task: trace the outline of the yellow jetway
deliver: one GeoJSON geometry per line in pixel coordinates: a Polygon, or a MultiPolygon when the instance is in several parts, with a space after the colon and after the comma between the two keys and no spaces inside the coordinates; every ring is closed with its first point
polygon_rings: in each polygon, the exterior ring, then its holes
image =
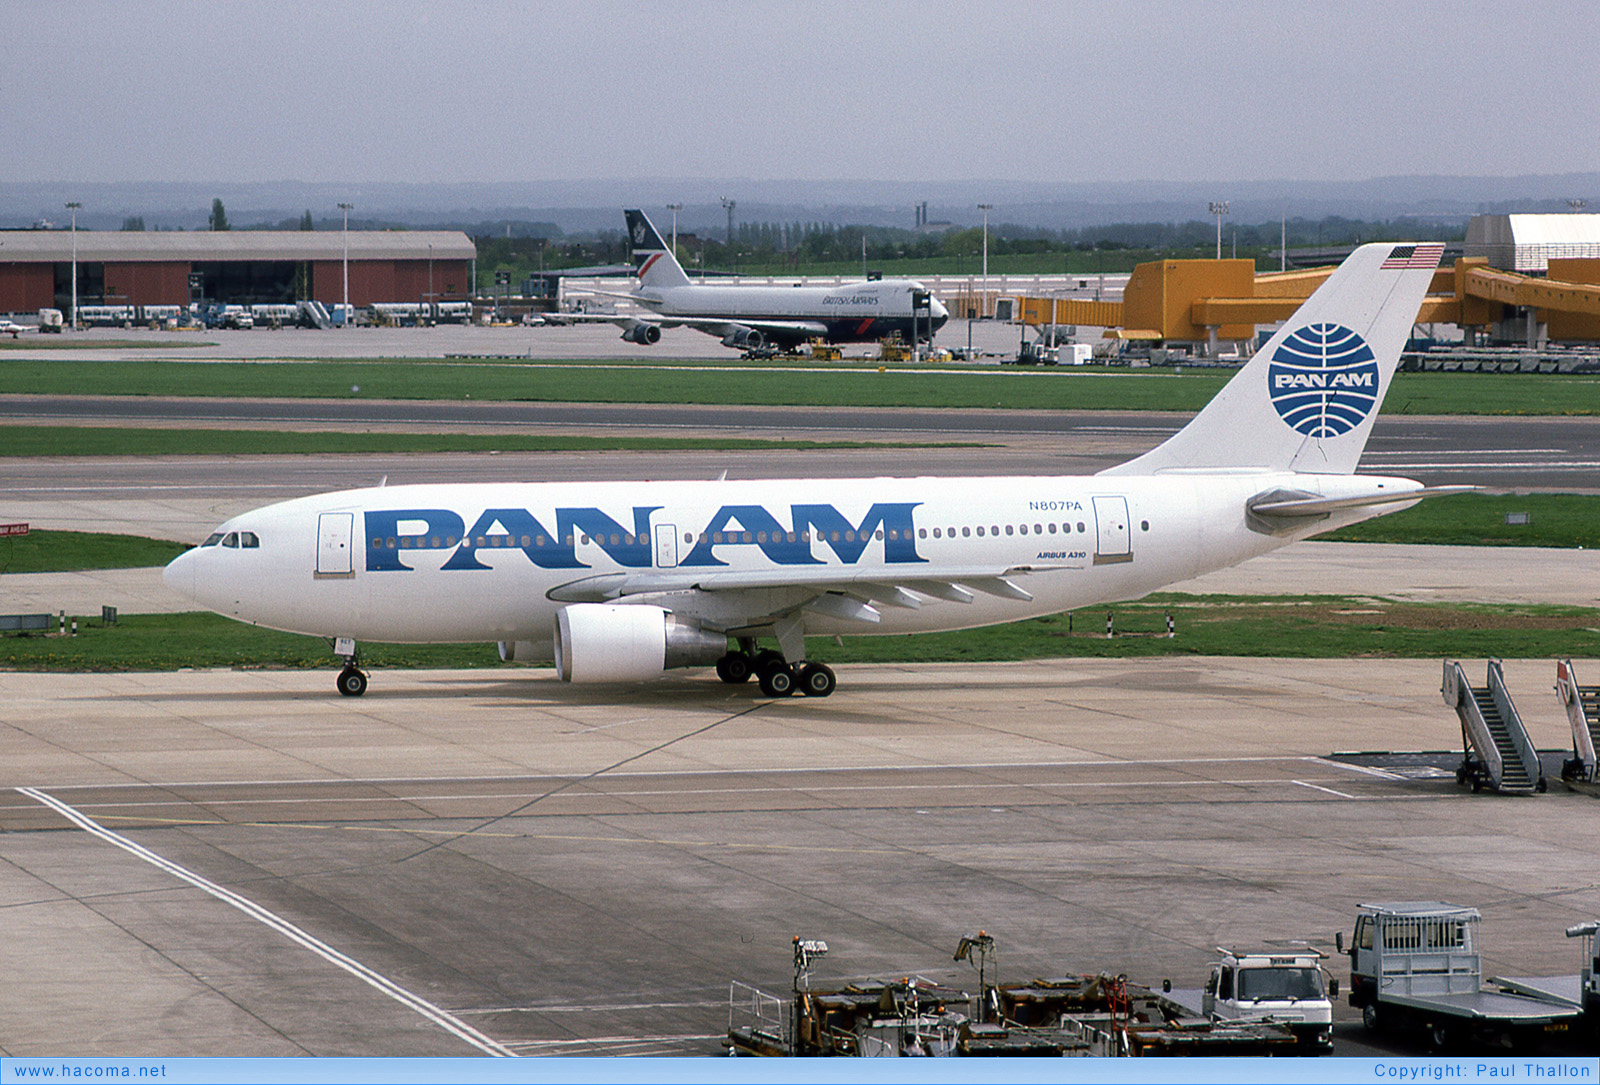
{"type": "MultiPolygon", "coordinates": [[[[1164,260],[1137,265],[1119,302],[1041,297],[1019,297],[1016,320],[1029,325],[1082,325],[1105,328],[1109,338],[1158,341],[1244,340],[1254,338],[1256,327],[1285,321],[1333,271],[1332,267],[1281,273],[1256,274],[1251,260],[1164,260]]],[[[1417,323],[1450,323],[1481,328],[1504,318],[1505,307],[1532,307],[1548,325],[1550,337],[1557,340],[1600,339],[1600,259],[1550,259],[1548,278],[1536,278],[1490,268],[1484,258],[1469,258],[1438,270],[1419,312],[1417,323]]]]}

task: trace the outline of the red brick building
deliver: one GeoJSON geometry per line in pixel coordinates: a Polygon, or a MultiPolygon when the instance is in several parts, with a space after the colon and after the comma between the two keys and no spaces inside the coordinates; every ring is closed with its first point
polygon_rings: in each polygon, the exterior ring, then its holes
{"type": "MultiPolygon", "coordinates": [[[[317,300],[329,305],[344,301],[345,242],[348,237],[349,302],[356,307],[379,302],[461,301],[469,297],[476,251],[467,235],[453,231],[312,232],[305,231],[122,232],[76,231],[77,292],[80,305],[185,305],[193,301],[247,304],[317,300]]],[[[70,304],[75,240],[72,231],[0,231],[0,312],[26,312],[53,306],[66,310],[70,304]]]]}

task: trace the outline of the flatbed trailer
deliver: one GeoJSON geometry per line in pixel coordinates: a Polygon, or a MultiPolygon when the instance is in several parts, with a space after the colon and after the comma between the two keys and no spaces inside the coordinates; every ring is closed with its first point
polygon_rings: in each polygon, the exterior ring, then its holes
{"type": "MultiPolygon", "coordinates": [[[[1360,905],[1349,951],[1351,959],[1350,1005],[1362,1010],[1363,1024],[1369,1029],[1421,1027],[1434,1049],[1449,1050],[1464,1042],[1475,1041],[1522,1050],[1534,1048],[1547,1034],[1566,1032],[1582,1020],[1583,1007],[1535,994],[1484,986],[1478,942],[1480,912],[1441,902],[1397,902],[1360,905]]],[[[1344,950],[1342,931],[1338,943],[1344,950]]]]}

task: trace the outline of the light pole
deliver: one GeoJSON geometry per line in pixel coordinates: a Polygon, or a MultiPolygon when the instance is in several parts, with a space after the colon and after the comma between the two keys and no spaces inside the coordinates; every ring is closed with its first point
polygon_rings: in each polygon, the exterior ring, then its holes
{"type": "Polygon", "coordinates": [[[428,281],[429,319],[431,324],[436,318],[434,283],[433,246],[430,242],[428,246],[428,281]]]}
{"type": "Polygon", "coordinates": [[[351,320],[349,302],[348,264],[348,213],[354,207],[351,203],[341,202],[337,205],[343,214],[343,326],[350,326],[351,320]]]}
{"type": "Polygon", "coordinates": [[[673,216],[672,227],[672,252],[674,260],[678,260],[677,239],[677,226],[678,212],[682,210],[684,205],[680,203],[667,204],[667,209],[671,211],[673,216]]]}
{"type": "Polygon", "coordinates": [[[1229,213],[1229,201],[1211,201],[1209,205],[1209,211],[1217,218],[1216,247],[1216,259],[1221,260],[1221,235],[1220,228],[1221,218],[1229,213]]]}
{"type": "Polygon", "coordinates": [[[66,202],[66,208],[71,212],[72,252],[71,279],[71,300],[72,304],[71,327],[76,330],[78,316],[77,283],[76,211],[82,206],[81,202],[66,202]]]}
{"type": "Polygon", "coordinates": [[[733,246],[733,220],[736,201],[726,197],[721,197],[721,204],[726,209],[728,222],[727,229],[727,244],[731,252],[733,246]]]}
{"type": "Polygon", "coordinates": [[[994,205],[985,203],[976,206],[983,212],[982,275],[982,299],[980,303],[980,315],[987,316],[987,300],[988,282],[987,259],[987,221],[989,211],[993,210],[994,205]]]}

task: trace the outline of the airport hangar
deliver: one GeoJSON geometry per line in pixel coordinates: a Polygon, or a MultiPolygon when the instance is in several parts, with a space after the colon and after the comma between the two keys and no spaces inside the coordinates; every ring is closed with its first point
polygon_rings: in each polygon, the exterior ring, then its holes
{"type": "Polygon", "coordinates": [[[312,300],[331,305],[345,301],[344,268],[348,250],[349,303],[358,307],[385,302],[466,301],[470,296],[476,253],[472,240],[460,231],[361,231],[357,232],[261,231],[134,232],[49,230],[0,232],[0,312],[23,313],[49,307],[69,310],[72,296],[72,267],[76,261],[78,302],[83,305],[186,305],[198,301],[243,304],[265,304],[312,300]]]}

